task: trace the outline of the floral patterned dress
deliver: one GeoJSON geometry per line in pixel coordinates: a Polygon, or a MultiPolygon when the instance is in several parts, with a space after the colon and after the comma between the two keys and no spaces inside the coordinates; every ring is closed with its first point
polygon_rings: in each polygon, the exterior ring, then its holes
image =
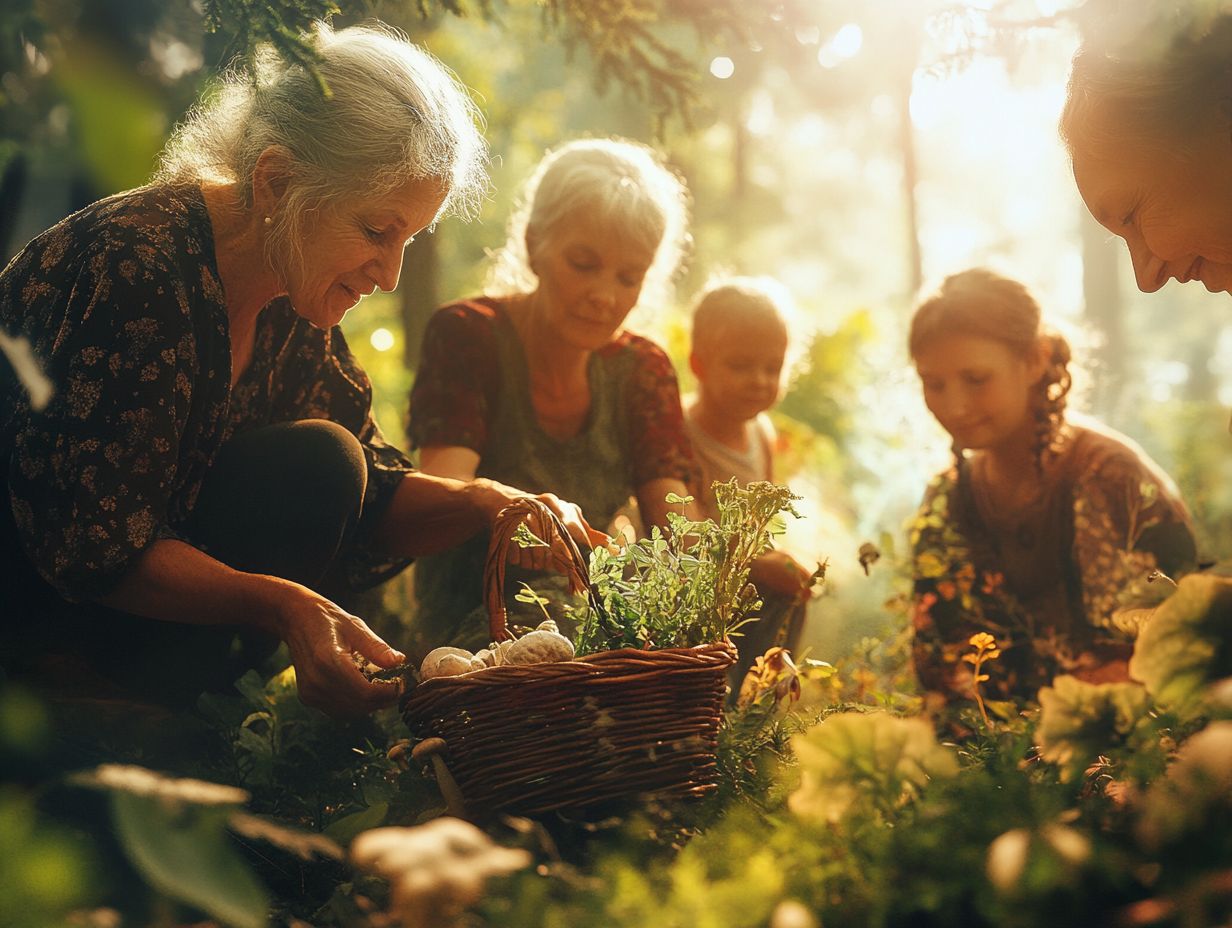
{"type": "MultiPolygon", "coordinates": [[[[650,340],[625,332],[591,355],[588,372],[592,408],[579,434],[562,440],[540,428],[531,398],[529,372],[523,347],[502,300],[485,298],[446,306],[437,311],[428,324],[410,404],[410,433],[415,447],[462,446],[480,454],[477,474],[532,492],[550,492],[580,506],[591,525],[603,529],[642,484],[659,478],[677,478],[690,487],[697,487],[697,468],[685,429],[676,376],[668,356],[650,340]]],[[[487,538],[483,535],[449,552],[420,559],[414,572],[418,608],[414,630],[420,650],[443,644],[480,645],[487,643],[487,624],[480,607],[482,574],[487,538]]],[[[506,600],[515,612],[518,582],[525,580],[555,601],[553,581],[545,575],[511,570],[506,600]]]]}
{"type": "Polygon", "coordinates": [[[913,659],[923,689],[966,700],[973,696],[972,664],[964,661],[972,636],[983,631],[994,635],[1002,655],[981,668],[990,678],[980,685],[984,697],[1030,699],[1055,676],[1129,655],[1141,616],[1125,610],[1154,604],[1167,594],[1168,581],[1147,579],[1156,568],[1174,577],[1195,567],[1195,544],[1190,516],[1169,478],[1129,439],[1094,423],[1089,426],[1065,425],[1034,502],[1018,513],[999,512],[985,497],[976,460],[940,474],[931,482],[911,529],[914,580],[913,659]]]}
{"type": "Polygon", "coordinates": [[[357,588],[403,566],[369,550],[366,540],[411,466],[408,458],[385,442],[371,414],[371,383],[351,354],[339,330],[321,331],[296,315],[285,298],[272,302],[260,315],[252,363],[232,389],[228,319],[208,211],[199,188],[151,186],[109,197],[67,218],[33,240],[0,274],[0,331],[26,338],[57,391],[48,406],[36,411],[10,368],[0,365],[0,571],[29,585],[48,585],[66,601],[91,600],[107,592],[139,555],[158,538],[183,538],[180,528],[192,511],[201,483],[220,447],[233,433],[275,423],[322,417],[343,425],[361,441],[368,464],[368,487],[357,542],[343,570],[357,588]]]}

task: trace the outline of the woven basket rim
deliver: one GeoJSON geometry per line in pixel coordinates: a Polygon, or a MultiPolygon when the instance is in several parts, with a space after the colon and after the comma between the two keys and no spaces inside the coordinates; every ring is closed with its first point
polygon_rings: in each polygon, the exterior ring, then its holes
{"type": "Polygon", "coordinates": [[[457,687],[478,686],[528,685],[552,680],[601,676],[615,665],[623,669],[640,668],[644,673],[675,668],[727,666],[734,662],[736,651],[729,638],[721,641],[686,647],[655,649],[622,648],[600,651],[567,661],[548,661],[531,664],[510,664],[481,668],[461,674],[436,677],[420,681],[405,692],[400,704],[404,707],[413,700],[416,694],[457,687]]]}

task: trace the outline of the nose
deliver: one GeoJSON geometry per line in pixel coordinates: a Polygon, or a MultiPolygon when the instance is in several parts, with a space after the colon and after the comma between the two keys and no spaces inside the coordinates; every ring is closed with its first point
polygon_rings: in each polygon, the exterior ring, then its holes
{"type": "Polygon", "coordinates": [[[964,390],[956,389],[945,390],[943,395],[934,397],[930,407],[938,419],[946,426],[953,424],[963,424],[969,416],[971,411],[971,404],[964,390]]]}
{"type": "Polygon", "coordinates": [[[378,288],[386,292],[390,292],[396,289],[399,281],[404,255],[404,245],[400,244],[383,249],[369,265],[369,275],[378,288]]]}
{"type": "Polygon", "coordinates": [[[617,304],[617,297],[616,293],[617,285],[615,280],[597,280],[589,293],[591,304],[604,313],[609,313],[614,310],[617,304]]]}
{"type": "Polygon", "coordinates": [[[1126,241],[1138,288],[1145,293],[1152,293],[1158,291],[1168,279],[1165,270],[1166,262],[1159,258],[1140,240],[1128,239],[1126,241]]]}
{"type": "Polygon", "coordinates": [[[757,384],[759,388],[768,390],[773,389],[777,389],[779,381],[779,375],[775,372],[768,370],[762,370],[756,373],[757,384]]]}

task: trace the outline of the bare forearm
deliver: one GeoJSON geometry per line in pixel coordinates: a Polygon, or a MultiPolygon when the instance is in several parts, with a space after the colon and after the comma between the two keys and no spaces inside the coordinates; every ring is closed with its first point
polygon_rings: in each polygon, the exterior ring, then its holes
{"type": "Polygon", "coordinates": [[[274,604],[279,596],[298,588],[296,584],[278,578],[234,570],[192,546],[176,540],[168,539],[154,542],[139,558],[110,593],[99,600],[103,605],[152,619],[203,625],[244,625],[277,634],[274,604]]]}
{"type": "Polygon", "coordinates": [[[398,488],[374,539],[383,551],[394,557],[412,557],[435,553],[455,546],[475,534],[491,521],[491,517],[508,502],[509,494],[500,492],[495,483],[482,479],[465,481],[416,472],[408,474],[398,488]]]}

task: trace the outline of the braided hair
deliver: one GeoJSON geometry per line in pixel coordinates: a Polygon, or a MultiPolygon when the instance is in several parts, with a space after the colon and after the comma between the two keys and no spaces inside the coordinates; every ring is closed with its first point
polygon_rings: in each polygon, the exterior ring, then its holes
{"type": "MultiPolygon", "coordinates": [[[[960,334],[992,339],[1006,345],[1013,353],[1023,358],[1030,358],[1043,338],[1049,346],[1044,373],[1032,387],[1031,406],[1035,421],[1035,455],[1037,468],[1042,472],[1050,457],[1056,454],[1058,439],[1065,422],[1066,399],[1072,385],[1070,345],[1061,334],[1042,328],[1040,307],[1024,285],[983,268],[976,268],[947,277],[937,292],[919,305],[912,319],[909,336],[909,350],[914,357],[924,344],[939,336],[960,334]]],[[[957,467],[961,473],[965,460],[964,449],[955,443],[953,450],[957,467]]]]}

